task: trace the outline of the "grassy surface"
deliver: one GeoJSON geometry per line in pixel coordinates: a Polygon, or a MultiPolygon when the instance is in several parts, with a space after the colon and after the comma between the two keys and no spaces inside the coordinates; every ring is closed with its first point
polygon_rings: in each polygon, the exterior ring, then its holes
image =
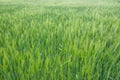
{"type": "Polygon", "coordinates": [[[97,5],[91,5],[91,3],[86,4],[80,3],[75,5],[71,5],[71,1],[68,5],[66,2],[62,3],[56,3],[49,5],[46,2],[43,7],[42,3],[36,3],[10,2],[9,3],[1,1],[0,4],[0,80],[120,80],[120,36],[119,38],[120,32],[120,8],[119,3],[112,3],[107,5],[103,4],[97,5]]]}

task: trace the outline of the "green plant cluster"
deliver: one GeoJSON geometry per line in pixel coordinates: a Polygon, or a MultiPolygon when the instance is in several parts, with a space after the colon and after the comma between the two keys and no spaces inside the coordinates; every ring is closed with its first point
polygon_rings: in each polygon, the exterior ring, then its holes
{"type": "Polygon", "coordinates": [[[0,4],[0,80],[120,80],[120,23],[120,7],[118,6],[76,6],[78,7],[70,6],[43,6],[37,5],[31,6],[33,5],[17,4],[13,4],[7,3],[9,4],[0,4]]]}

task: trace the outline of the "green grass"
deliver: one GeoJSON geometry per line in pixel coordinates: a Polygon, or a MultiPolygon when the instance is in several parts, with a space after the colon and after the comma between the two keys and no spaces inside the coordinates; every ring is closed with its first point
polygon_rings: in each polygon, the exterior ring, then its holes
{"type": "Polygon", "coordinates": [[[71,5],[66,3],[62,4],[49,4],[33,3],[13,2],[9,2],[9,3],[1,1],[0,6],[0,80],[120,80],[120,22],[120,7],[119,3],[114,4],[114,3],[106,5],[105,4],[95,5],[81,4],[79,3],[75,5],[71,5]]]}

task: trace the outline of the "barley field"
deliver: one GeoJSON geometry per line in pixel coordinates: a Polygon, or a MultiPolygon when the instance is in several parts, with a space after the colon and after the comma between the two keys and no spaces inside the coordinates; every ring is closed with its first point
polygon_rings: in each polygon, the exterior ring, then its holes
{"type": "Polygon", "coordinates": [[[118,0],[61,0],[32,0],[23,0],[19,1],[15,0],[0,0],[0,80],[120,80],[120,1],[118,0]]]}

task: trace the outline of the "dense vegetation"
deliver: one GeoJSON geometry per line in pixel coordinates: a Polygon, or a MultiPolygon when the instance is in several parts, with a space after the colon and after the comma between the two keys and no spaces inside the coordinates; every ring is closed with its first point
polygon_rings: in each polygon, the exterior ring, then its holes
{"type": "Polygon", "coordinates": [[[94,5],[82,4],[79,3],[72,5],[65,3],[60,4],[60,3],[51,4],[42,5],[44,4],[38,5],[41,3],[37,3],[9,2],[9,3],[1,1],[0,6],[0,80],[120,80],[120,36],[119,38],[120,32],[120,7],[119,3],[115,3],[105,5],[105,4],[94,5]]]}

